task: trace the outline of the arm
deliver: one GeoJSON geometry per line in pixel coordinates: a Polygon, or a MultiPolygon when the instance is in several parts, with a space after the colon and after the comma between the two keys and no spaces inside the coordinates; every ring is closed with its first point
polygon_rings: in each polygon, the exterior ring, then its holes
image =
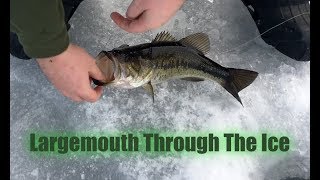
{"type": "Polygon", "coordinates": [[[111,17],[118,26],[126,31],[131,32],[142,32],[160,27],[161,26],[168,21],[171,17],[175,15],[175,14],[183,4],[185,0],[133,0],[128,8],[126,13],[126,17],[124,17],[117,12],[112,12],[111,17]]]}
{"type": "Polygon", "coordinates": [[[90,76],[98,80],[105,80],[105,77],[96,65],[94,59],[83,49],[74,45],[70,44],[64,18],[64,10],[61,0],[10,0],[10,25],[11,31],[16,32],[21,43],[22,44],[27,55],[36,59],[40,67],[51,83],[64,95],[75,101],[84,101],[82,100],[93,102],[99,99],[102,93],[102,87],[97,87],[93,89],[90,84],[90,76]]]}
{"type": "Polygon", "coordinates": [[[61,53],[66,50],[69,44],[69,39],[66,27],[64,20],[64,12],[63,5],[61,0],[10,0],[10,29],[17,34],[21,43],[22,44],[27,55],[34,58],[40,58],[53,56],[61,53]]]}

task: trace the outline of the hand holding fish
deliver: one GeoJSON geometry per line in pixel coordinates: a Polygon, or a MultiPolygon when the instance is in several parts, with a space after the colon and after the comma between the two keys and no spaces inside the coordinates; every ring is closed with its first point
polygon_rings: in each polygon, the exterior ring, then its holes
{"type": "Polygon", "coordinates": [[[171,17],[175,15],[175,14],[183,4],[185,0],[133,0],[128,8],[126,14],[126,18],[117,12],[113,12],[111,15],[112,20],[121,28],[128,32],[136,33],[141,32],[145,32],[145,31],[157,28],[161,26],[168,21],[171,17]]]}
{"type": "Polygon", "coordinates": [[[83,101],[94,102],[98,100],[102,94],[103,88],[98,86],[93,89],[90,84],[91,82],[91,78],[97,79],[101,81],[108,81],[108,77],[107,77],[100,71],[95,62],[95,59],[88,54],[85,50],[75,45],[70,44],[66,51],[58,55],[53,57],[37,59],[38,64],[51,83],[65,96],[77,102],[83,101]]]}

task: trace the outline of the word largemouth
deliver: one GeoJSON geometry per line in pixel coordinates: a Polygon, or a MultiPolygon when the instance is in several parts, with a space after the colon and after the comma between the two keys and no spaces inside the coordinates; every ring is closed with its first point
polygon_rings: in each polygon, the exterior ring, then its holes
{"type": "Polygon", "coordinates": [[[243,105],[238,93],[240,91],[252,83],[259,74],[253,71],[242,69],[229,68],[221,66],[204,55],[210,51],[210,42],[208,36],[203,33],[199,33],[193,34],[179,40],[177,40],[167,32],[162,32],[157,34],[155,38],[152,42],[133,46],[123,45],[110,51],[101,51],[97,57],[97,65],[104,74],[110,73],[110,65],[106,65],[107,63],[112,65],[114,78],[111,82],[105,83],[94,81],[96,85],[109,85],[124,88],[136,88],[141,86],[149,92],[154,100],[154,94],[153,85],[172,79],[181,79],[191,81],[196,81],[211,80],[217,82],[223,87],[243,105]]]}

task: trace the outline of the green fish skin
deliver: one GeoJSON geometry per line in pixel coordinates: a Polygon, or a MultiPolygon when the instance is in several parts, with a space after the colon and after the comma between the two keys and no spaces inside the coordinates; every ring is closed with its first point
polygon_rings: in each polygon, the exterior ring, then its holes
{"type": "MultiPolygon", "coordinates": [[[[167,32],[162,32],[157,34],[156,38],[152,42],[133,46],[123,45],[110,51],[101,51],[97,57],[97,62],[111,60],[114,73],[114,80],[108,83],[103,83],[103,85],[109,85],[124,88],[132,88],[143,87],[154,97],[153,85],[173,79],[181,79],[196,82],[198,81],[209,80],[219,83],[223,87],[242,104],[241,100],[238,94],[240,91],[252,83],[258,75],[257,72],[249,70],[223,67],[205,56],[210,50],[210,44],[208,36],[204,33],[198,33],[190,35],[180,40],[177,40],[167,32]]],[[[102,72],[105,72],[105,67],[101,66],[97,63],[102,72]]],[[[102,85],[101,81],[98,85],[102,85]]]]}

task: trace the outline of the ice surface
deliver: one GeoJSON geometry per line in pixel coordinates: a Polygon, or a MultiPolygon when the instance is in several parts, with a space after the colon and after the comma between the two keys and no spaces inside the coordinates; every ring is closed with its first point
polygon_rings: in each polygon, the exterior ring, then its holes
{"type": "Polygon", "coordinates": [[[11,139],[10,150],[10,173],[12,179],[173,179],[281,179],[287,177],[309,178],[310,169],[309,121],[310,115],[310,63],[293,61],[259,39],[239,49],[226,53],[222,53],[250,40],[259,34],[249,13],[240,1],[228,0],[205,1],[199,0],[187,1],[175,17],[159,29],[139,34],[130,34],[118,28],[109,17],[112,10],[124,14],[131,1],[100,0],[82,2],[71,20],[71,28],[69,32],[72,42],[84,47],[91,55],[96,55],[102,50],[108,50],[126,43],[132,45],[151,41],[157,32],[167,30],[178,38],[196,32],[207,32],[211,42],[211,51],[207,56],[224,66],[251,69],[260,73],[254,83],[239,93],[244,105],[244,109],[231,95],[218,85],[207,81],[196,83],[181,81],[172,81],[158,85],[156,89],[155,104],[153,104],[149,96],[142,89],[126,90],[106,88],[103,97],[96,103],[72,103],[58,93],[46,79],[34,61],[24,61],[10,57],[10,109],[11,113],[10,122],[11,139]],[[125,159],[81,158],[77,157],[61,158],[32,158],[23,144],[23,140],[30,129],[71,131],[112,130],[124,130],[132,128],[139,129],[156,128],[160,130],[196,130],[211,129],[224,131],[229,128],[256,132],[268,130],[291,135],[295,141],[292,152],[286,156],[240,156],[236,157],[214,156],[210,158],[188,158],[170,157],[148,158],[141,156],[125,159]]]}

